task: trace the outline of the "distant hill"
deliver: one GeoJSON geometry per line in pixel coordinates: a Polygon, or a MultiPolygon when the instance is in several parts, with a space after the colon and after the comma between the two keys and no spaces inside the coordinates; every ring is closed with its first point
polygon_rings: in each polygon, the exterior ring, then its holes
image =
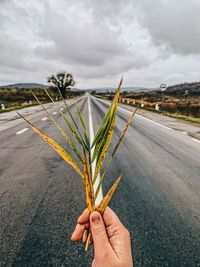
{"type": "Polygon", "coordinates": [[[1,89],[32,89],[37,88],[42,89],[47,88],[47,85],[36,83],[15,83],[17,84],[12,84],[4,86],[0,86],[1,89]]]}
{"type": "Polygon", "coordinates": [[[170,86],[167,88],[166,93],[172,95],[180,95],[185,94],[185,91],[188,91],[188,95],[200,95],[200,82],[194,82],[192,83],[186,83],[170,86]]]}
{"type": "MultiPolygon", "coordinates": [[[[116,91],[116,88],[112,87],[102,87],[100,88],[84,89],[85,90],[89,92],[94,91],[96,91],[96,93],[114,92],[116,91]]],[[[149,91],[149,89],[141,87],[122,87],[121,90],[121,92],[127,91],[128,92],[144,92],[149,91]]]]}

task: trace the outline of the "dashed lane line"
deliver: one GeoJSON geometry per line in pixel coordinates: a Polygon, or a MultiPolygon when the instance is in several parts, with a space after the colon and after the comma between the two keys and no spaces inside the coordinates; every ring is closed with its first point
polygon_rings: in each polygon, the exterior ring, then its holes
{"type": "Polygon", "coordinates": [[[44,121],[49,120],[47,119],[49,118],[45,117],[40,120],[44,121]]]}
{"type": "Polygon", "coordinates": [[[18,135],[21,134],[28,130],[28,128],[25,128],[21,130],[15,133],[18,135]]]}

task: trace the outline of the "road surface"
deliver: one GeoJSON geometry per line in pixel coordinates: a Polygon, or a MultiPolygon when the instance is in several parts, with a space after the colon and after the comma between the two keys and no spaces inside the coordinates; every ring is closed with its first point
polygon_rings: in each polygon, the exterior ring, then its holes
{"type": "MultiPolygon", "coordinates": [[[[135,266],[163,266],[192,267],[200,266],[200,143],[192,138],[180,132],[161,125],[141,116],[136,116],[126,135],[124,140],[113,161],[103,186],[104,195],[114,180],[122,173],[123,178],[112,201],[111,206],[118,214],[122,221],[131,232],[132,244],[135,266]]],[[[20,119],[13,119],[14,123],[5,122],[0,135],[0,267],[8,266],[17,267],[37,267],[54,266],[58,267],[71,266],[90,266],[92,258],[92,248],[88,253],[84,253],[84,246],[80,243],[71,244],[70,237],[77,218],[85,207],[83,186],[80,177],[42,140],[20,119]]],[[[67,149],[66,143],[57,132],[45,113],[37,110],[27,117],[43,131],[53,137],[67,149]]],[[[109,104],[90,96],[93,126],[95,132],[109,104]]],[[[111,151],[131,112],[119,108],[116,125],[110,152],[111,151]]],[[[59,102],[59,106],[49,105],[47,110],[65,127],[59,112],[59,108],[65,108],[59,102]]],[[[88,123],[88,98],[86,97],[80,100],[79,105],[88,123]]],[[[71,110],[77,119],[75,106],[71,106],[71,110]]]]}

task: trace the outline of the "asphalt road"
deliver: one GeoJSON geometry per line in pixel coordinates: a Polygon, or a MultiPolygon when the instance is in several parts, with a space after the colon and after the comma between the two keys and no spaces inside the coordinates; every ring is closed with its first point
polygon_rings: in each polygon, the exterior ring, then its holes
{"type": "MultiPolygon", "coordinates": [[[[180,132],[166,127],[140,116],[136,116],[126,135],[124,140],[113,161],[103,186],[104,194],[121,172],[123,178],[112,201],[111,206],[131,232],[135,266],[188,266],[192,267],[200,266],[200,143],[180,132]]],[[[83,185],[77,174],[42,140],[30,129],[23,130],[28,127],[21,120],[17,120],[14,124],[4,127],[0,134],[0,266],[40,267],[51,266],[90,266],[92,258],[92,248],[88,253],[84,253],[84,246],[80,243],[72,244],[69,240],[77,218],[85,206],[83,185]]],[[[64,139],[56,132],[55,128],[43,112],[37,112],[28,116],[41,130],[55,138],[62,145],[67,148],[64,139]]],[[[93,126],[96,130],[109,105],[97,99],[91,98],[91,103],[93,126]]],[[[119,108],[116,126],[111,147],[111,151],[131,112],[119,108]]],[[[86,97],[78,103],[88,123],[88,103],[86,97]]],[[[49,105],[49,110],[62,126],[65,126],[56,106],[49,105]]],[[[75,107],[71,106],[71,111],[76,114],[75,107]]]]}

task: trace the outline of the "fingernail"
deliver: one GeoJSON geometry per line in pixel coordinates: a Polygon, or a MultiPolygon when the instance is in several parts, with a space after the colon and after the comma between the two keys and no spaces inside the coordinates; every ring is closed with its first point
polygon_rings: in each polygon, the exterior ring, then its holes
{"type": "Polygon", "coordinates": [[[91,219],[92,223],[96,224],[97,223],[100,221],[100,215],[97,213],[92,213],[91,215],[91,219]]]}

